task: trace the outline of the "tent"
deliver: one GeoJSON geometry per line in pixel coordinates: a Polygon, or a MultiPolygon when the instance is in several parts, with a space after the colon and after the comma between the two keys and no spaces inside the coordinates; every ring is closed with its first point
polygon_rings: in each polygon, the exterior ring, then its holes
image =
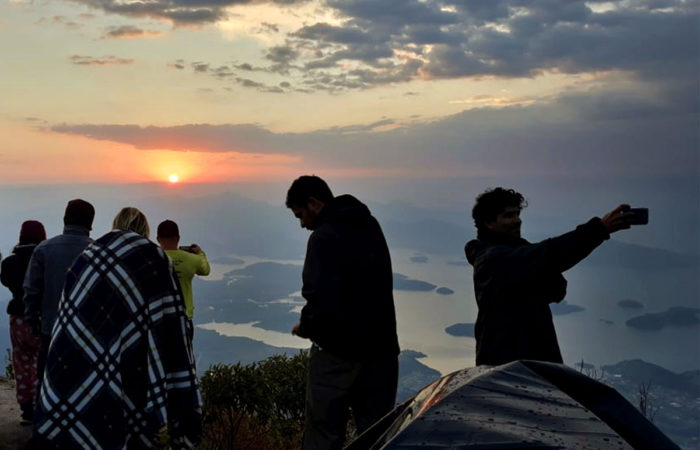
{"type": "Polygon", "coordinates": [[[510,449],[517,448],[540,449],[680,449],[615,390],[564,365],[535,361],[522,360],[495,367],[482,366],[460,370],[437,380],[397,407],[350,444],[346,450],[435,448],[444,449],[510,449]]]}

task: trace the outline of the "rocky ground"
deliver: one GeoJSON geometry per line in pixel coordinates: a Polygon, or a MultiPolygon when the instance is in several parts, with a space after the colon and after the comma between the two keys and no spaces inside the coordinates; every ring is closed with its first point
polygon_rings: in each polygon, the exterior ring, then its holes
{"type": "Polygon", "coordinates": [[[0,378],[0,450],[8,450],[23,449],[31,434],[31,426],[26,426],[20,425],[20,411],[15,396],[14,382],[5,378],[0,378]]]}

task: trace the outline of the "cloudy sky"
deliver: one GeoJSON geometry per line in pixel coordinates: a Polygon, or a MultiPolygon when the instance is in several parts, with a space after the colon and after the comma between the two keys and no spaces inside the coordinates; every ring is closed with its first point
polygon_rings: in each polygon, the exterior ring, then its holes
{"type": "Polygon", "coordinates": [[[558,180],[600,183],[685,180],[685,187],[697,188],[700,49],[700,0],[652,0],[591,2],[574,0],[189,0],[7,0],[0,3],[0,51],[3,56],[0,110],[0,184],[25,184],[77,182],[165,182],[170,174],[178,174],[182,183],[279,182],[309,171],[355,184],[415,180],[434,186],[440,180],[488,179],[503,185],[514,179],[558,180]]]}

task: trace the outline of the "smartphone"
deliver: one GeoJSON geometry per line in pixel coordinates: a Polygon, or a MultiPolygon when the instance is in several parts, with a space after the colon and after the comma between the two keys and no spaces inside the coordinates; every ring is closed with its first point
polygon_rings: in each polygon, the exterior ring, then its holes
{"type": "Polygon", "coordinates": [[[179,250],[188,251],[186,252],[194,253],[194,252],[191,245],[189,246],[179,246],[179,250]]]}
{"type": "Polygon", "coordinates": [[[631,208],[624,212],[630,213],[634,213],[630,218],[628,223],[631,225],[644,225],[648,224],[648,208],[631,208]]]}

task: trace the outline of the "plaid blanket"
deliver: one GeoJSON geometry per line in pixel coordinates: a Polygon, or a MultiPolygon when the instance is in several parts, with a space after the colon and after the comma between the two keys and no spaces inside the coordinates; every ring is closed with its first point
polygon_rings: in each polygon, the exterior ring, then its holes
{"type": "Polygon", "coordinates": [[[159,444],[159,431],[167,424],[174,448],[193,448],[199,441],[201,434],[201,400],[198,389],[191,343],[187,337],[188,327],[183,300],[168,258],[160,248],[142,236],[129,232],[113,231],[90,244],[76,260],[67,275],[57,321],[54,327],[34,425],[36,433],[61,448],[97,448],[101,449],[150,448],[159,444]]]}

